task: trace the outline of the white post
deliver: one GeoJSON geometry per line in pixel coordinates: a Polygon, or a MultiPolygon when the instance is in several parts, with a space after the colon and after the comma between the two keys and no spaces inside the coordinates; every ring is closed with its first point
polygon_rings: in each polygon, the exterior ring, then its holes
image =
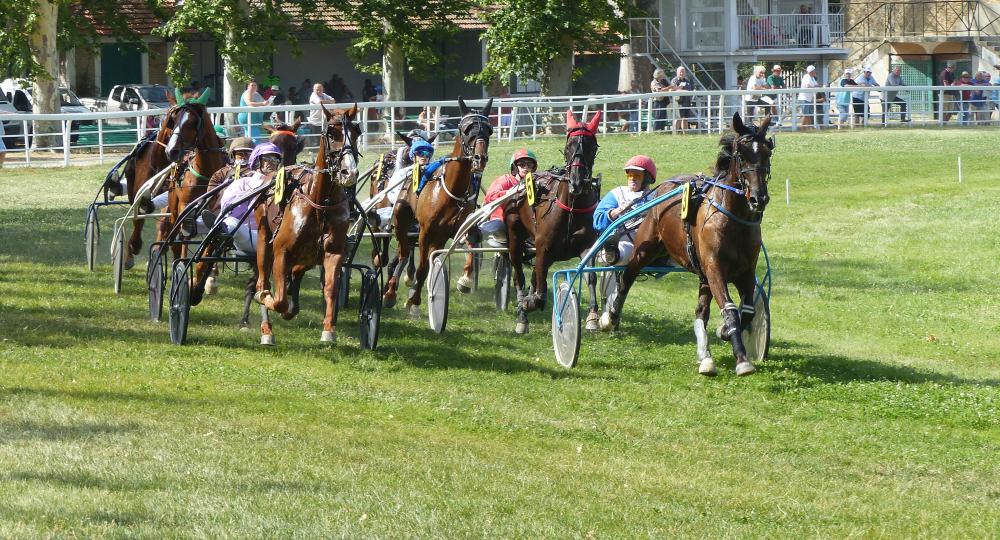
{"type": "Polygon", "coordinates": [[[958,182],[961,183],[963,179],[962,176],[962,163],[961,156],[959,153],[958,158],[958,182]]]}
{"type": "Polygon", "coordinates": [[[98,119],[97,122],[98,135],[99,157],[99,163],[102,164],[104,163],[104,148],[103,125],[103,119],[98,119]]]}
{"type": "Polygon", "coordinates": [[[24,144],[25,158],[26,164],[30,165],[31,161],[30,153],[31,149],[31,145],[29,141],[29,136],[28,121],[22,121],[22,132],[24,144]]]}
{"type": "Polygon", "coordinates": [[[603,103],[602,118],[602,129],[605,136],[608,132],[607,123],[608,110],[607,112],[607,102],[603,103]]]}
{"type": "Polygon", "coordinates": [[[70,136],[71,125],[71,121],[63,120],[62,123],[63,149],[63,161],[64,167],[69,165],[70,150],[71,134],[70,136]]]}
{"type": "Polygon", "coordinates": [[[938,93],[938,125],[943,125],[944,123],[944,90],[939,90],[938,93]]]}
{"type": "Polygon", "coordinates": [[[785,185],[786,189],[786,207],[790,206],[790,178],[786,176],[786,181],[785,185]]]}

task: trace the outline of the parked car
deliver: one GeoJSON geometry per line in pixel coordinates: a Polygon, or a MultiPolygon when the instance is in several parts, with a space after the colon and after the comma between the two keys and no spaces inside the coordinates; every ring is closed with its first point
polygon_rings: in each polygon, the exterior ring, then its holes
{"type": "MultiPolygon", "coordinates": [[[[0,83],[0,91],[17,112],[28,113],[32,112],[33,108],[32,88],[30,84],[20,79],[7,79],[0,83]]],[[[91,113],[89,109],[83,105],[73,91],[66,87],[60,87],[60,112],[65,114],[84,113],[91,113]]],[[[9,140],[15,144],[23,145],[24,141],[22,134],[23,122],[13,122],[5,125],[5,135],[14,137],[5,137],[5,143],[9,140]]],[[[96,125],[94,120],[71,121],[70,131],[78,131],[82,125],[96,125]]],[[[76,142],[80,133],[71,133],[71,142],[76,142]]],[[[29,134],[28,142],[30,143],[31,124],[28,124],[29,134]]]]}
{"type": "MultiPolygon", "coordinates": [[[[15,137],[11,131],[16,129],[17,134],[21,132],[21,122],[5,121],[0,120],[3,124],[3,130],[5,135],[3,138],[4,145],[9,148],[13,145],[15,137]]],[[[17,111],[6,98],[1,91],[0,93],[0,118],[3,118],[3,115],[16,113],[17,111]]]]}
{"type": "Polygon", "coordinates": [[[170,105],[167,99],[168,93],[173,90],[165,85],[151,84],[129,84],[125,85],[117,85],[112,88],[105,105],[105,110],[109,112],[164,109],[168,109],[170,105]]]}

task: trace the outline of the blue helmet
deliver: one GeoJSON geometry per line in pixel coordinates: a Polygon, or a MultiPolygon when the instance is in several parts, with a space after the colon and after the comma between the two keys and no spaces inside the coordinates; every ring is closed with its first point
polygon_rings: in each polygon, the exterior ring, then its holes
{"type": "Polygon", "coordinates": [[[434,149],[433,145],[426,141],[422,139],[414,139],[411,144],[409,151],[409,156],[412,160],[416,153],[421,150],[428,150],[433,156],[434,149]]]}

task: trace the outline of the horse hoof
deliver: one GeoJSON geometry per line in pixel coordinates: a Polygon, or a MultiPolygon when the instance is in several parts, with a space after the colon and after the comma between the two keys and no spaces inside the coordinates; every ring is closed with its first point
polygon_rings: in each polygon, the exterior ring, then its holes
{"type": "Polygon", "coordinates": [[[382,267],[380,255],[374,255],[373,258],[373,266],[377,268],[381,268],[382,267]]]}
{"type": "Polygon", "coordinates": [[[599,329],[599,325],[598,323],[599,317],[596,312],[592,312],[588,314],[586,322],[585,329],[589,331],[595,331],[599,329]]]}
{"type": "Polygon", "coordinates": [[[275,345],[275,340],[273,334],[261,334],[260,344],[263,345],[271,346],[275,345]]]}
{"type": "MultiPolygon", "coordinates": [[[[600,317],[599,322],[599,326],[601,331],[609,331],[613,329],[614,325],[611,317],[609,312],[604,312],[600,317]]],[[[589,318],[588,321],[588,329],[590,329],[589,326],[589,318]]]]}
{"type": "Polygon", "coordinates": [[[747,360],[737,364],[735,370],[737,376],[745,376],[753,373],[757,370],[751,361],[747,360]]]}
{"type": "Polygon", "coordinates": [[[471,278],[464,274],[460,276],[456,282],[456,287],[459,292],[466,294],[471,292],[473,283],[471,278]]]}
{"type": "Polygon", "coordinates": [[[395,294],[389,295],[391,294],[387,294],[383,296],[383,307],[387,309],[393,308],[396,304],[397,298],[395,294]]]}
{"type": "Polygon", "coordinates": [[[123,262],[123,267],[125,270],[129,270],[133,268],[135,263],[134,258],[133,256],[128,256],[123,262]]]}
{"type": "Polygon", "coordinates": [[[709,357],[702,359],[699,365],[698,373],[705,376],[713,377],[717,375],[717,369],[713,358],[709,357]]]}
{"type": "Polygon", "coordinates": [[[419,305],[409,305],[408,307],[408,311],[410,316],[417,317],[421,316],[422,313],[419,305]]]}
{"type": "Polygon", "coordinates": [[[413,278],[408,275],[404,274],[403,278],[403,282],[404,286],[409,287],[407,288],[412,287],[413,283],[413,278]]]}
{"type": "Polygon", "coordinates": [[[250,326],[247,324],[241,324],[239,328],[239,331],[242,332],[247,332],[250,330],[250,326]]]}
{"type": "Polygon", "coordinates": [[[265,298],[271,295],[270,291],[265,289],[257,292],[254,296],[254,300],[259,304],[264,305],[265,301],[265,298]]]}
{"type": "Polygon", "coordinates": [[[334,331],[323,331],[321,335],[320,341],[326,343],[336,343],[336,335],[334,331]]]}
{"type": "Polygon", "coordinates": [[[205,286],[205,294],[209,295],[213,295],[218,293],[218,285],[214,277],[210,276],[207,280],[205,286]]]}
{"type": "Polygon", "coordinates": [[[528,324],[523,322],[517,322],[515,328],[515,333],[519,335],[526,335],[528,332],[528,324]]]}

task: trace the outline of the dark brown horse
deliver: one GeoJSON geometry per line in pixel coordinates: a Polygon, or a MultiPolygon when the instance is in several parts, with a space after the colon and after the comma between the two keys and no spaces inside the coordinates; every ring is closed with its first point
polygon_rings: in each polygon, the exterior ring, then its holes
{"type": "MultiPolygon", "coordinates": [[[[394,214],[394,232],[399,248],[399,261],[406,261],[411,251],[408,234],[413,224],[419,224],[417,271],[411,292],[405,307],[419,306],[421,302],[421,289],[428,274],[430,265],[429,256],[431,252],[443,248],[447,241],[452,238],[465,216],[475,208],[479,190],[473,176],[480,177],[487,164],[490,139],[493,130],[488,117],[492,106],[492,97],[481,111],[470,109],[460,97],[459,104],[462,116],[458,128],[452,153],[446,159],[442,174],[427,182],[419,196],[408,185],[400,195],[394,214]]],[[[389,306],[395,303],[399,278],[404,265],[399,264],[386,286],[385,301],[389,306]]],[[[466,267],[465,274],[471,273],[471,268],[466,267]]]]}
{"type": "Polygon", "coordinates": [[[282,151],[282,161],[283,165],[288,166],[295,165],[298,154],[304,149],[305,140],[297,134],[301,124],[301,120],[297,118],[293,124],[280,123],[273,126],[266,124],[262,125],[262,129],[269,133],[269,141],[279,147],[282,151]]]}
{"type": "MultiPolygon", "coordinates": [[[[636,233],[635,252],[623,275],[620,291],[607,313],[600,319],[603,328],[617,328],[625,299],[638,273],[653,260],[665,252],[674,261],[700,277],[698,301],[694,325],[699,363],[699,374],[716,375],[716,367],[708,346],[707,325],[712,298],[722,311],[721,337],[731,343],[736,362],[736,375],[746,375],[755,372],[754,364],[748,359],[741,332],[749,328],[754,316],[755,271],[761,247],[760,221],[769,199],[767,187],[774,141],[765,137],[772,118],[767,115],[758,127],[745,125],[737,112],[733,118],[733,131],[720,139],[721,148],[715,166],[716,177],[702,182],[704,200],[689,223],[680,217],[681,195],[667,200],[649,211],[636,233]],[[743,305],[739,309],[733,302],[728,289],[730,282],[736,287],[743,305]]],[[[664,194],[682,184],[700,180],[692,175],[676,177],[662,184],[653,196],[664,194]]]]}
{"type": "MultiPolygon", "coordinates": [[[[302,278],[305,272],[319,263],[323,263],[324,273],[323,289],[326,306],[321,341],[332,342],[336,339],[334,323],[336,290],[348,250],[347,235],[350,222],[349,197],[345,188],[354,185],[358,178],[358,152],[356,143],[362,131],[354,121],[358,107],[328,111],[320,105],[329,123],[320,144],[314,168],[295,167],[285,170],[288,183],[281,201],[273,196],[256,207],[255,214],[258,226],[257,251],[257,298],[267,310],[277,311],[285,319],[292,319],[299,310],[298,294],[302,278]],[[267,286],[273,274],[274,280],[273,293],[267,286]]],[[[261,344],[274,344],[270,320],[265,316],[261,326],[261,344]]]]}
{"type": "MultiPolygon", "coordinates": [[[[593,225],[593,215],[600,198],[600,187],[592,178],[593,165],[598,148],[596,134],[601,115],[600,110],[585,124],[579,123],[571,110],[567,110],[567,137],[564,153],[567,168],[554,174],[538,174],[540,193],[532,207],[524,197],[506,207],[505,217],[508,233],[508,252],[514,272],[514,281],[518,299],[516,333],[523,334],[528,332],[527,312],[546,307],[548,272],[553,263],[579,257],[588,250],[597,238],[593,225]],[[526,241],[534,240],[535,254],[532,290],[526,294],[524,273],[522,266],[526,241]]],[[[587,321],[587,329],[597,329],[598,316],[595,274],[587,273],[587,282],[590,295],[590,310],[587,321]]]]}
{"type": "MultiPolygon", "coordinates": [[[[163,120],[154,140],[147,142],[136,152],[135,157],[126,162],[123,172],[127,183],[127,193],[129,203],[134,203],[139,189],[151,178],[170,164],[165,152],[165,147],[173,132],[173,125],[163,120]]],[[[132,233],[126,245],[124,264],[125,269],[133,268],[135,254],[140,252],[143,244],[142,233],[144,222],[143,218],[132,221],[132,233]]]]}

